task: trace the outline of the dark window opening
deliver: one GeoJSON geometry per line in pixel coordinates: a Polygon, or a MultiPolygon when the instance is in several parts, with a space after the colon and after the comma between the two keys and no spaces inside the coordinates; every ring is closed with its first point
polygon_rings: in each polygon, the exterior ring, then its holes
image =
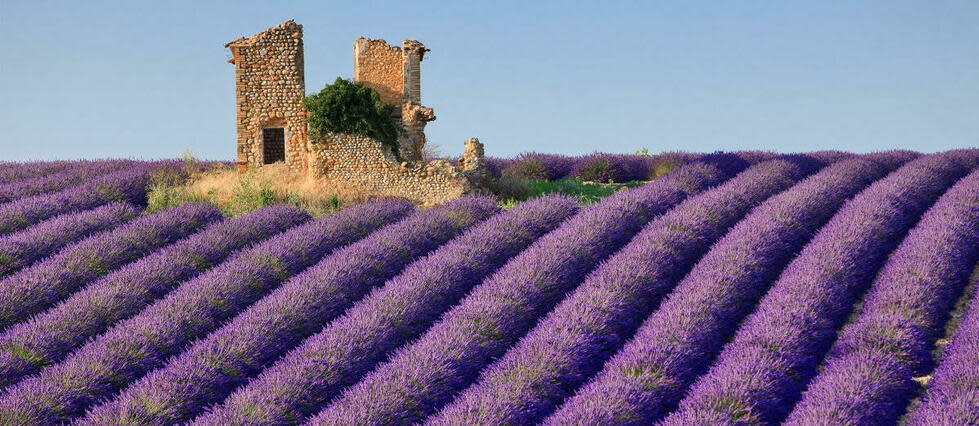
{"type": "Polygon", "coordinates": [[[285,162],[284,129],[282,128],[267,128],[262,130],[263,146],[263,152],[264,164],[272,164],[278,162],[285,162]]]}

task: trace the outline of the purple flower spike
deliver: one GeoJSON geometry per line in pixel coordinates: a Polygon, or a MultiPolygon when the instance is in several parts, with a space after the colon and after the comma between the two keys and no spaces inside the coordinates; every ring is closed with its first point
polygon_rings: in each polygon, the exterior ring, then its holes
{"type": "Polygon", "coordinates": [[[45,221],[26,229],[0,238],[0,278],[5,277],[50,255],[82,238],[114,228],[135,218],[139,213],[139,209],[129,203],[117,202],[83,212],[65,214],[45,221]]]}
{"type": "Polygon", "coordinates": [[[129,169],[96,178],[87,183],[56,192],[38,195],[21,199],[0,205],[0,235],[6,234],[26,228],[41,221],[61,214],[91,209],[115,201],[124,201],[139,205],[145,205],[147,187],[150,182],[151,173],[161,166],[144,163],[129,169]]]}
{"type": "Polygon", "coordinates": [[[194,422],[202,424],[273,424],[292,423],[316,412],[345,386],[352,384],[383,359],[386,353],[417,337],[477,284],[511,258],[577,211],[577,204],[569,198],[550,196],[528,201],[493,217],[456,238],[426,257],[413,263],[403,272],[366,297],[274,365],[268,368],[258,379],[229,397],[225,405],[194,422]]]}
{"type": "MultiPolygon", "coordinates": [[[[728,344],[709,371],[690,389],[678,412],[667,419],[666,424],[685,424],[705,411],[719,411],[729,421],[776,423],[785,417],[816,370],[834,338],[838,327],[844,322],[860,296],[869,285],[889,254],[921,216],[943,193],[969,170],[941,155],[929,155],[912,161],[859,194],[842,208],[789,265],[728,344]]],[[[622,375],[641,366],[657,374],[656,381],[670,381],[672,376],[664,375],[658,364],[650,364],[647,358],[624,358],[610,368],[622,375]]]]}
{"type": "MultiPolygon", "coordinates": [[[[702,296],[726,294],[740,303],[759,295],[804,244],[847,199],[886,173],[884,168],[868,160],[858,159],[839,162],[753,208],[794,181],[792,174],[775,170],[755,181],[735,180],[689,200],[647,226],[628,246],[606,262],[499,361],[483,372],[479,382],[462,394],[429,423],[438,424],[525,424],[539,422],[595,372],[636,330],[640,324],[707,251],[706,255],[680,285],[682,292],[699,292],[702,296]]],[[[706,338],[711,327],[724,328],[723,316],[735,316],[727,311],[738,307],[719,304],[700,306],[712,309],[717,318],[713,324],[697,324],[706,338]]],[[[709,338],[699,350],[709,354],[711,346],[724,339],[709,338]]],[[[579,419],[585,423],[599,423],[610,419],[597,417],[579,419]]]]}
{"type": "Polygon", "coordinates": [[[912,426],[946,425],[960,425],[979,424],[979,371],[976,367],[979,356],[979,291],[972,296],[964,318],[959,324],[950,344],[945,349],[942,359],[933,374],[922,403],[910,416],[908,424],[912,426]]]}
{"type": "Polygon", "coordinates": [[[184,283],[136,315],[119,323],[70,354],[64,361],[42,369],[40,373],[8,388],[0,398],[0,423],[25,423],[42,424],[66,422],[82,414],[85,408],[117,392],[152,369],[163,365],[167,358],[181,352],[188,343],[209,333],[297,273],[309,267],[331,252],[364,237],[382,226],[403,218],[411,211],[410,203],[394,200],[382,200],[352,207],[335,214],[327,215],[285,232],[242,252],[207,272],[184,283]],[[42,393],[47,398],[37,398],[42,393]]]}
{"type": "Polygon", "coordinates": [[[542,238],[479,285],[416,342],[397,351],[388,362],[379,366],[312,420],[317,423],[408,423],[421,420],[450,399],[453,394],[471,382],[480,369],[501,353],[530,328],[538,317],[559,301],[562,295],[576,286],[601,261],[623,246],[647,223],[692,195],[701,192],[727,178],[718,168],[703,164],[691,164],[646,185],[616,194],[585,209],[542,238]]]}
{"type": "Polygon", "coordinates": [[[0,204],[40,194],[63,190],[72,186],[80,184],[87,180],[128,167],[132,167],[134,162],[126,160],[113,160],[109,161],[94,162],[85,166],[69,167],[54,173],[30,179],[0,184],[0,204]]]}
{"type": "Polygon", "coordinates": [[[214,205],[202,203],[191,203],[141,218],[124,226],[89,237],[62,250],[58,254],[0,281],[0,294],[4,295],[0,300],[0,331],[48,308],[97,279],[128,263],[147,255],[156,249],[176,241],[197,231],[208,224],[223,219],[219,211],[214,205]]]}
{"type": "Polygon", "coordinates": [[[153,423],[172,423],[190,419],[200,413],[206,404],[220,401],[236,386],[261,371],[262,367],[312,334],[372,289],[395,275],[414,259],[425,254],[498,211],[495,201],[480,197],[463,197],[415,214],[360,241],[337,252],[270,293],[226,324],[138,382],[131,385],[116,399],[93,409],[85,421],[91,425],[133,421],[153,423]]]}
{"type": "Polygon", "coordinates": [[[12,328],[0,336],[0,388],[10,385],[14,381],[61,359],[88,339],[103,332],[114,323],[135,314],[152,301],[164,295],[182,282],[195,276],[221,261],[236,250],[307,221],[310,216],[301,210],[283,205],[264,208],[240,217],[214,224],[200,232],[168,246],[97,281],[50,310],[12,328]]]}
{"type": "Polygon", "coordinates": [[[930,366],[932,344],[943,332],[944,318],[963,289],[979,255],[979,172],[974,172],[951,188],[925,215],[921,221],[908,235],[879,274],[865,299],[859,316],[854,323],[844,328],[821,373],[815,377],[788,419],[788,424],[810,424],[819,421],[843,424],[894,424],[914,393],[916,384],[911,380],[916,376],[925,374],[930,366]]]}

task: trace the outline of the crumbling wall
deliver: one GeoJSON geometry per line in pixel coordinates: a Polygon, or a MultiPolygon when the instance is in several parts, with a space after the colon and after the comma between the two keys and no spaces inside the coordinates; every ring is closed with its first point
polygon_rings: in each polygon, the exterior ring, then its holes
{"type": "Polygon", "coordinates": [[[406,161],[420,161],[426,141],[424,130],[425,125],[436,118],[433,109],[421,105],[421,88],[420,65],[428,49],[421,43],[415,40],[404,40],[401,47],[392,46],[383,40],[359,38],[354,42],[354,80],[372,88],[379,93],[382,101],[395,107],[395,116],[402,121],[404,132],[398,137],[399,156],[406,161]]]}
{"type": "MultiPolygon", "coordinates": [[[[448,161],[438,160],[426,163],[397,162],[393,154],[377,140],[360,135],[329,133],[312,141],[313,153],[310,161],[317,172],[335,185],[351,186],[379,196],[394,196],[404,198],[423,205],[434,205],[466,194],[480,191],[480,183],[473,177],[482,176],[484,168],[461,170],[448,161]]],[[[482,165],[482,145],[473,138],[479,149],[468,150],[463,162],[468,165],[482,165]]]]}
{"type": "Polygon", "coordinates": [[[387,104],[397,106],[396,110],[399,115],[404,95],[404,61],[401,48],[389,45],[383,40],[370,39],[361,37],[355,40],[354,47],[354,80],[377,91],[382,101],[387,104]]]}
{"type": "MultiPolygon", "coordinates": [[[[483,148],[477,139],[467,140],[464,155],[457,165],[441,160],[426,163],[421,159],[425,141],[424,126],[436,118],[433,109],[421,105],[420,64],[428,50],[423,44],[414,40],[405,40],[401,47],[390,46],[385,41],[359,38],[354,43],[354,79],[377,91],[383,102],[395,106],[395,114],[405,130],[399,135],[398,146],[399,162],[391,150],[368,136],[328,133],[311,142],[307,132],[307,112],[302,105],[305,94],[303,63],[302,27],[291,20],[247,38],[241,38],[225,45],[231,49],[232,58],[229,62],[235,65],[237,121],[237,159],[240,172],[265,163],[262,130],[284,128],[285,160],[290,168],[322,175],[337,185],[348,185],[377,196],[397,196],[425,205],[437,204],[465,194],[480,191],[488,175],[483,164],[483,148]]],[[[278,130],[270,130],[278,138],[278,130]]]]}
{"type": "Polygon", "coordinates": [[[283,128],[285,135],[285,162],[293,169],[306,169],[307,135],[306,112],[302,103],[305,95],[302,27],[291,20],[276,27],[270,28],[249,38],[240,38],[225,45],[231,50],[232,58],[229,62],[235,65],[237,124],[237,163],[240,170],[245,169],[249,166],[259,166],[264,163],[262,133],[264,128],[283,128]]]}

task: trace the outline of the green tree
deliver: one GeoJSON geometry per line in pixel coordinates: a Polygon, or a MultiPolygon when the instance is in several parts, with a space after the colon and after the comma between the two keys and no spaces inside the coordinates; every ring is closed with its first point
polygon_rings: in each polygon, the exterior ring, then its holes
{"type": "Polygon", "coordinates": [[[327,132],[358,134],[365,135],[377,140],[392,150],[395,156],[398,156],[397,138],[401,128],[400,123],[392,116],[395,110],[394,106],[383,103],[375,90],[360,83],[338,77],[333,84],[327,84],[320,92],[306,96],[304,100],[304,106],[310,113],[308,120],[310,136],[314,139],[327,132]]]}

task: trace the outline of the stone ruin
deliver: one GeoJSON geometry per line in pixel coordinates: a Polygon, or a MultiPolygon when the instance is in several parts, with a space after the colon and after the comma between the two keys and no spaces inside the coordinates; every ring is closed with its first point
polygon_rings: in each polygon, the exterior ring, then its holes
{"type": "Polygon", "coordinates": [[[235,64],[237,139],[237,168],[242,173],[253,167],[283,162],[291,169],[324,177],[334,185],[352,186],[379,196],[398,196],[423,204],[432,205],[469,193],[480,191],[488,175],[484,165],[482,144],[475,138],[466,141],[464,156],[455,164],[442,160],[424,162],[425,124],[436,119],[432,108],[421,105],[420,65],[428,49],[417,40],[404,40],[401,47],[393,46],[382,40],[359,38],[354,42],[354,80],[377,91],[382,101],[395,107],[395,117],[400,120],[404,130],[398,138],[398,156],[380,142],[364,135],[328,133],[311,141],[307,129],[307,112],[302,104],[305,93],[302,27],[291,20],[247,38],[242,37],[227,44],[232,57],[228,62],[235,64]]]}

